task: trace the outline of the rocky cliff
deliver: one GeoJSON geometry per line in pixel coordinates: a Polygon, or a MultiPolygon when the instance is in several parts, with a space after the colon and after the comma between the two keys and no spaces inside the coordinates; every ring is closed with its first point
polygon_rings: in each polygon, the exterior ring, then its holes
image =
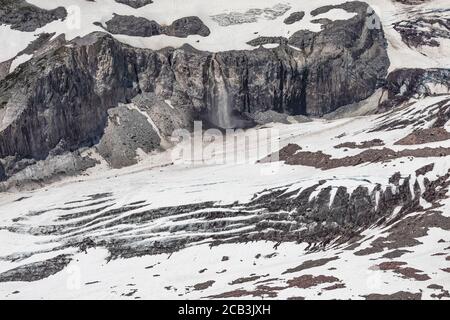
{"type": "MultiPolygon", "coordinates": [[[[120,103],[130,103],[133,98],[150,93],[162,100],[170,100],[177,110],[184,115],[185,121],[179,125],[188,128],[193,119],[202,118],[216,126],[224,128],[247,125],[240,115],[272,110],[293,115],[323,115],[345,105],[363,100],[368,97],[381,85],[389,66],[384,35],[382,28],[371,28],[367,14],[370,10],[366,4],[359,2],[350,2],[342,5],[322,7],[311,14],[315,15],[339,8],[356,14],[352,19],[325,23],[320,32],[299,31],[276,48],[268,49],[261,47],[248,51],[230,51],[214,53],[199,51],[187,45],[177,49],[169,48],[157,51],[135,48],[122,44],[106,33],[96,33],[68,42],[47,42],[39,55],[35,54],[32,60],[20,66],[0,83],[0,115],[2,119],[0,135],[0,158],[15,162],[25,158],[45,159],[53,149],[72,151],[82,146],[92,146],[100,140],[107,124],[108,110],[115,107],[120,103]]],[[[164,123],[156,123],[157,128],[164,123]]]]}

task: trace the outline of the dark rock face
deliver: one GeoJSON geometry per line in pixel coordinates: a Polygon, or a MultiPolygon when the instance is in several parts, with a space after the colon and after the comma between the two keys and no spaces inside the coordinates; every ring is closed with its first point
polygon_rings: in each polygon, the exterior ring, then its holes
{"type": "Polygon", "coordinates": [[[186,37],[190,35],[200,35],[204,37],[209,36],[210,32],[209,28],[196,16],[189,16],[191,17],[186,17],[176,20],[168,27],[164,28],[165,34],[177,37],[186,37]]]}
{"type": "Polygon", "coordinates": [[[10,25],[12,29],[30,32],[42,27],[51,22],[60,19],[65,19],[67,15],[66,11],[62,6],[53,10],[44,10],[28,3],[24,0],[0,0],[0,23],[10,25]]]}
{"type": "Polygon", "coordinates": [[[18,160],[25,158],[44,159],[58,144],[68,151],[96,144],[104,133],[108,118],[108,110],[122,103],[126,104],[139,95],[150,94],[162,101],[170,99],[181,120],[179,124],[185,127],[190,120],[201,117],[222,128],[240,126],[240,114],[262,112],[271,110],[292,115],[322,115],[343,106],[369,97],[380,85],[381,81],[386,75],[389,62],[386,51],[386,43],[382,29],[370,29],[366,23],[367,5],[358,1],[341,6],[345,9],[357,11],[357,16],[347,21],[336,21],[317,33],[304,31],[294,34],[289,40],[289,45],[285,43],[274,49],[259,48],[252,51],[231,51],[215,53],[198,51],[187,45],[177,49],[168,48],[158,51],[134,48],[120,43],[107,34],[95,33],[72,41],[66,46],[60,38],[57,43],[48,44],[29,62],[20,66],[0,83],[0,110],[3,118],[0,130],[0,159],[13,155],[18,160]]]}
{"type": "Polygon", "coordinates": [[[396,142],[395,141],[395,145],[414,145],[423,144],[442,141],[450,140],[450,133],[443,128],[438,128],[434,127],[434,128],[423,129],[421,130],[417,130],[413,132],[407,136],[396,142]]]}
{"type": "Polygon", "coordinates": [[[129,109],[125,104],[118,107],[108,110],[109,118],[109,122],[106,128],[103,136],[98,146],[98,151],[111,166],[115,168],[119,168],[137,163],[136,156],[136,150],[139,148],[145,152],[149,152],[159,147],[161,140],[156,131],[150,126],[146,117],[135,109],[129,109]]]}
{"type": "MultiPolygon", "coordinates": [[[[417,293],[406,292],[404,291],[400,291],[390,295],[382,294],[372,294],[365,296],[364,296],[366,300],[392,300],[396,301],[401,300],[422,300],[422,294],[421,292],[417,293]]],[[[403,0],[405,2],[410,1],[412,0],[403,0]]]]}
{"type": "Polygon", "coordinates": [[[79,151],[73,152],[66,152],[61,150],[61,155],[54,152],[60,148],[57,146],[48,158],[42,161],[37,161],[33,159],[19,159],[15,157],[8,157],[3,159],[4,165],[4,180],[9,177],[15,177],[7,181],[8,185],[4,185],[0,186],[1,190],[9,188],[16,188],[40,186],[49,182],[55,181],[62,176],[75,176],[86,170],[95,166],[98,162],[86,156],[82,156],[79,151]]]}
{"type": "Polygon", "coordinates": [[[149,4],[153,3],[153,1],[151,0],[115,0],[116,2],[128,5],[129,6],[135,8],[140,8],[149,4]]]}
{"type": "MultiPolygon", "coordinates": [[[[133,70],[128,70],[124,61],[124,53],[118,50],[114,58],[107,53],[108,50],[115,50],[114,46],[120,46],[117,42],[105,38],[111,47],[92,44],[86,46],[80,45],[68,50],[64,46],[52,51],[51,57],[52,63],[47,60],[46,56],[37,58],[25,68],[18,68],[17,72],[0,84],[2,95],[1,108],[18,113],[12,123],[2,130],[1,157],[17,155],[21,158],[26,157],[37,159],[44,159],[52,149],[62,142],[67,150],[74,150],[83,145],[91,145],[102,135],[107,119],[107,109],[137,93],[137,89],[133,87],[133,70]],[[124,82],[119,84],[116,76],[124,82]],[[109,63],[109,68],[103,67],[109,63]]],[[[86,45],[90,41],[89,36],[83,40],[86,45]]]]}
{"type": "Polygon", "coordinates": [[[420,69],[399,69],[392,72],[388,75],[384,88],[387,93],[388,100],[381,104],[381,108],[389,108],[415,97],[424,97],[439,94],[439,91],[434,91],[438,88],[450,90],[450,69],[420,69]]]}
{"type": "Polygon", "coordinates": [[[284,23],[289,25],[302,20],[304,18],[305,14],[305,12],[304,11],[300,11],[298,12],[294,12],[289,15],[284,21],[284,23]]]}
{"type": "Polygon", "coordinates": [[[208,36],[210,32],[209,28],[196,16],[186,17],[177,20],[168,26],[162,26],[155,21],[151,21],[141,17],[129,16],[115,15],[112,19],[106,22],[106,30],[113,34],[120,34],[132,36],[149,37],[162,34],[184,38],[190,35],[200,35],[204,37],[208,36]]]}
{"type": "Polygon", "coordinates": [[[107,21],[105,29],[109,32],[113,34],[120,34],[132,36],[136,36],[149,37],[162,34],[161,26],[155,21],[151,21],[141,17],[119,15],[115,14],[111,20],[107,21]]]}
{"type": "Polygon", "coordinates": [[[2,164],[0,162],[0,181],[4,181],[7,177],[6,172],[5,174],[5,170],[2,164]]]}

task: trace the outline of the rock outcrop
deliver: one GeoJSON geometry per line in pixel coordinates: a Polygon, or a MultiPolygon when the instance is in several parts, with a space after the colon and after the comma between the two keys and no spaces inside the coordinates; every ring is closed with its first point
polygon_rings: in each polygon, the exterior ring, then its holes
{"type": "Polygon", "coordinates": [[[298,11],[290,14],[284,21],[284,23],[289,25],[302,20],[304,18],[305,14],[305,12],[303,11],[298,11]]]}
{"type": "Polygon", "coordinates": [[[185,38],[190,35],[199,35],[205,37],[210,34],[210,30],[198,17],[194,16],[186,17],[175,20],[170,26],[161,26],[158,22],[141,17],[117,15],[116,13],[113,18],[105,23],[106,26],[102,26],[109,32],[113,34],[119,34],[132,36],[149,37],[164,34],[170,36],[185,38]]]}
{"type": "Polygon", "coordinates": [[[128,5],[129,6],[135,8],[140,8],[149,4],[153,3],[153,0],[115,0],[116,2],[128,5]]]}
{"type": "Polygon", "coordinates": [[[53,10],[45,10],[30,4],[23,0],[0,0],[0,23],[10,25],[12,29],[29,32],[37,29],[53,21],[66,18],[67,14],[66,10],[62,7],[59,7],[53,10]]]}
{"type": "Polygon", "coordinates": [[[99,152],[108,163],[114,168],[118,168],[135,164],[137,155],[135,151],[139,149],[147,153],[159,147],[161,141],[157,129],[150,126],[146,116],[137,109],[126,105],[120,105],[119,107],[108,110],[109,120],[103,136],[98,146],[99,152]]]}

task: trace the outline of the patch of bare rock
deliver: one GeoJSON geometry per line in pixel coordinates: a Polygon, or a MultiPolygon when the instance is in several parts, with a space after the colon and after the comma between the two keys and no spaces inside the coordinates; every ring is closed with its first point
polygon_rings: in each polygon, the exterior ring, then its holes
{"type": "Polygon", "coordinates": [[[370,141],[365,141],[358,144],[354,142],[346,142],[338,145],[333,148],[339,149],[341,148],[358,149],[368,149],[372,147],[384,146],[384,142],[382,140],[378,139],[374,139],[370,141]]]}
{"type": "Polygon", "coordinates": [[[253,276],[245,277],[234,280],[228,284],[232,285],[241,284],[243,283],[250,282],[257,280],[261,278],[261,276],[258,276],[257,275],[253,276]]]}
{"type": "Polygon", "coordinates": [[[272,154],[261,160],[258,162],[265,163],[272,162],[272,159],[277,159],[277,161],[283,161],[289,165],[300,165],[318,168],[319,169],[327,170],[340,167],[347,167],[360,165],[366,163],[374,163],[385,162],[400,158],[415,157],[419,158],[426,157],[442,157],[450,155],[450,148],[439,147],[435,148],[428,147],[419,149],[408,149],[397,151],[388,148],[378,149],[372,149],[366,150],[356,155],[342,158],[332,158],[332,156],[321,151],[311,152],[302,150],[301,146],[290,144],[283,148],[276,154],[272,154]]]}
{"type": "Polygon", "coordinates": [[[321,275],[317,276],[309,275],[302,275],[302,276],[291,279],[287,281],[289,287],[294,287],[304,289],[314,287],[320,285],[320,284],[329,283],[339,282],[340,280],[337,278],[333,276],[327,276],[321,275]]]}
{"type": "Polygon", "coordinates": [[[305,14],[305,12],[303,11],[297,11],[299,12],[294,12],[289,15],[284,21],[285,24],[289,25],[300,21],[304,18],[305,14]]]}
{"type": "Polygon", "coordinates": [[[407,136],[396,142],[395,145],[416,145],[429,143],[436,142],[445,141],[450,139],[450,133],[443,128],[431,128],[427,129],[416,130],[407,136]]]}
{"type": "Polygon", "coordinates": [[[220,299],[234,298],[249,297],[264,297],[273,298],[277,297],[277,291],[285,289],[282,287],[272,287],[263,285],[259,285],[256,289],[252,291],[241,289],[234,290],[216,295],[210,296],[207,298],[220,299]]]}
{"type": "Polygon", "coordinates": [[[431,279],[428,275],[423,273],[423,271],[414,268],[408,267],[406,262],[384,262],[380,264],[379,263],[378,268],[383,271],[387,271],[390,270],[396,273],[401,275],[403,278],[407,278],[412,279],[419,281],[426,281],[431,279]]]}
{"type": "Polygon", "coordinates": [[[294,268],[287,269],[283,274],[293,273],[302,271],[304,270],[313,268],[325,265],[330,262],[338,259],[338,257],[334,257],[332,258],[327,258],[315,260],[309,260],[304,262],[300,265],[294,268]]]}
{"type": "Polygon", "coordinates": [[[20,281],[31,282],[40,280],[44,279],[61,271],[69,264],[71,260],[71,256],[66,254],[67,255],[60,255],[54,258],[43,261],[36,262],[24,265],[7,271],[0,274],[0,282],[5,282],[20,281]]]}
{"type": "Polygon", "coordinates": [[[131,36],[150,37],[163,34],[176,37],[185,38],[191,35],[199,35],[204,37],[209,36],[210,32],[209,28],[198,17],[194,16],[185,17],[175,20],[172,24],[167,26],[161,25],[158,22],[141,17],[120,15],[115,14],[112,19],[106,22],[104,26],[98,22],[97,25],[99,25],[112,34],[119,34],[131,36]]]}
{"type": "Polygon", "coordinates": [[[414,293],[402,291],[401,291],[391,294],[370,294],[366,296],[363,296],[368,300],[421,300],[422,298],[422,293],[414,293]]]}

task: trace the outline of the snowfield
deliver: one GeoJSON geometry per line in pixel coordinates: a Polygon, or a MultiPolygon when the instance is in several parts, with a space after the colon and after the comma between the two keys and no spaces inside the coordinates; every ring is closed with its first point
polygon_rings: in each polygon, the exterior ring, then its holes
{"type": "MultiPolygon", "coordinates": [[[[400,208],[393,213],[392,221],[373,225],[350,243],[330,243],[326,245],[289,242],[255,241],[241,244],[235,235],[265,232],[246,222],[264,213],[244,207],[253,198],[275,190],[294,195],[310,187],[316,188],[309,198],[317,197],[321,189],[345,186],[350,194],[362,186],[372,189],[379,185],[382,190],[399,188],[389,179],[398,171],[402,178],[411,178],[411,193],[415,180],[423,187],[424,177],[432,181],[447,174],[449,157],[409,157],[380,162],[365,163],[355,167],[339,167],[328,170],[277,163],[255,164],[255,159],[237,163],[213,165],[179,163],[165,166],[173,160],[171,151],[148,157],[136,166],[120,170],[94,169],[85,176],[34,191],[4,194],[0,200],[1,243],[0,280],[5,278],[11,270],[64,256],[70,257],[58,272],[44,277],[38,273],[33,282],[1,281],[0,288],[2,298],[136,299],[257,298],[356,299],[386,297],[430,299],[442,294],[445,299],[450,288],[449,261],[449,199],[439,200],[437,206],[420,199],[423,209],[409,213],[396,222],[395,217],[400,208]],[[141,249],[171,240],[184,238],[186,245],[169,252],[140,256],[141,249]],[[106,244],[121,241],[126,244],[126,251],[116,256],[100,245],[81,247],[70,245],[80,240],[106,244]],[[212,211],[230,213],[225,217],[216,219],[215,223],[226,223],[226,228],[213,227],[209,229],[196,228],[195,224],[207,221],[201,214],[212,211]],[[206,206],[158,216],[158,209],[205,203],[212,202],[206,206]],[[379,241],[396,236],[398,244],[386,245],[378,251],[379,241]],[[421,224],[421,215],[440,220],[442,224],[421,224]],[[433,163],[433,169],[422,176],[416,170],[433,163]],[[405,234],[400,232],[411,220],[417,225],[405,234]],[[126,221],[136,215],[141,217],[137,225],[126,221]],[[222,241],[213,240],[220,234],[222,241]],[[320,180],[327,182],[317,187],[320,180]]],[[[336,158],[358,154],[362,150],[334,148],[340,143],[359,142],[381,139],[385,145],[373,149],[391,148],[395,150],[416,149],[422,146],[399,146],[394,143],[412,132],[416,120],[438,103],[450,98],[446,95],[422,99],[411,106],[386,114],[329,121],[319,120],[304,124],[269,125],[279,132],[279,147],[296,144],[311,152],[321,151],[336,158]],[[409,113],[414,125],[388,131],[369,132],[387,122],[405,118],[409,113]]],[[[450,148],[449,140],[426,144],[431,148],[450,148]]],[[[420,124],[426,129],[432,122],[420,124]]]]}

